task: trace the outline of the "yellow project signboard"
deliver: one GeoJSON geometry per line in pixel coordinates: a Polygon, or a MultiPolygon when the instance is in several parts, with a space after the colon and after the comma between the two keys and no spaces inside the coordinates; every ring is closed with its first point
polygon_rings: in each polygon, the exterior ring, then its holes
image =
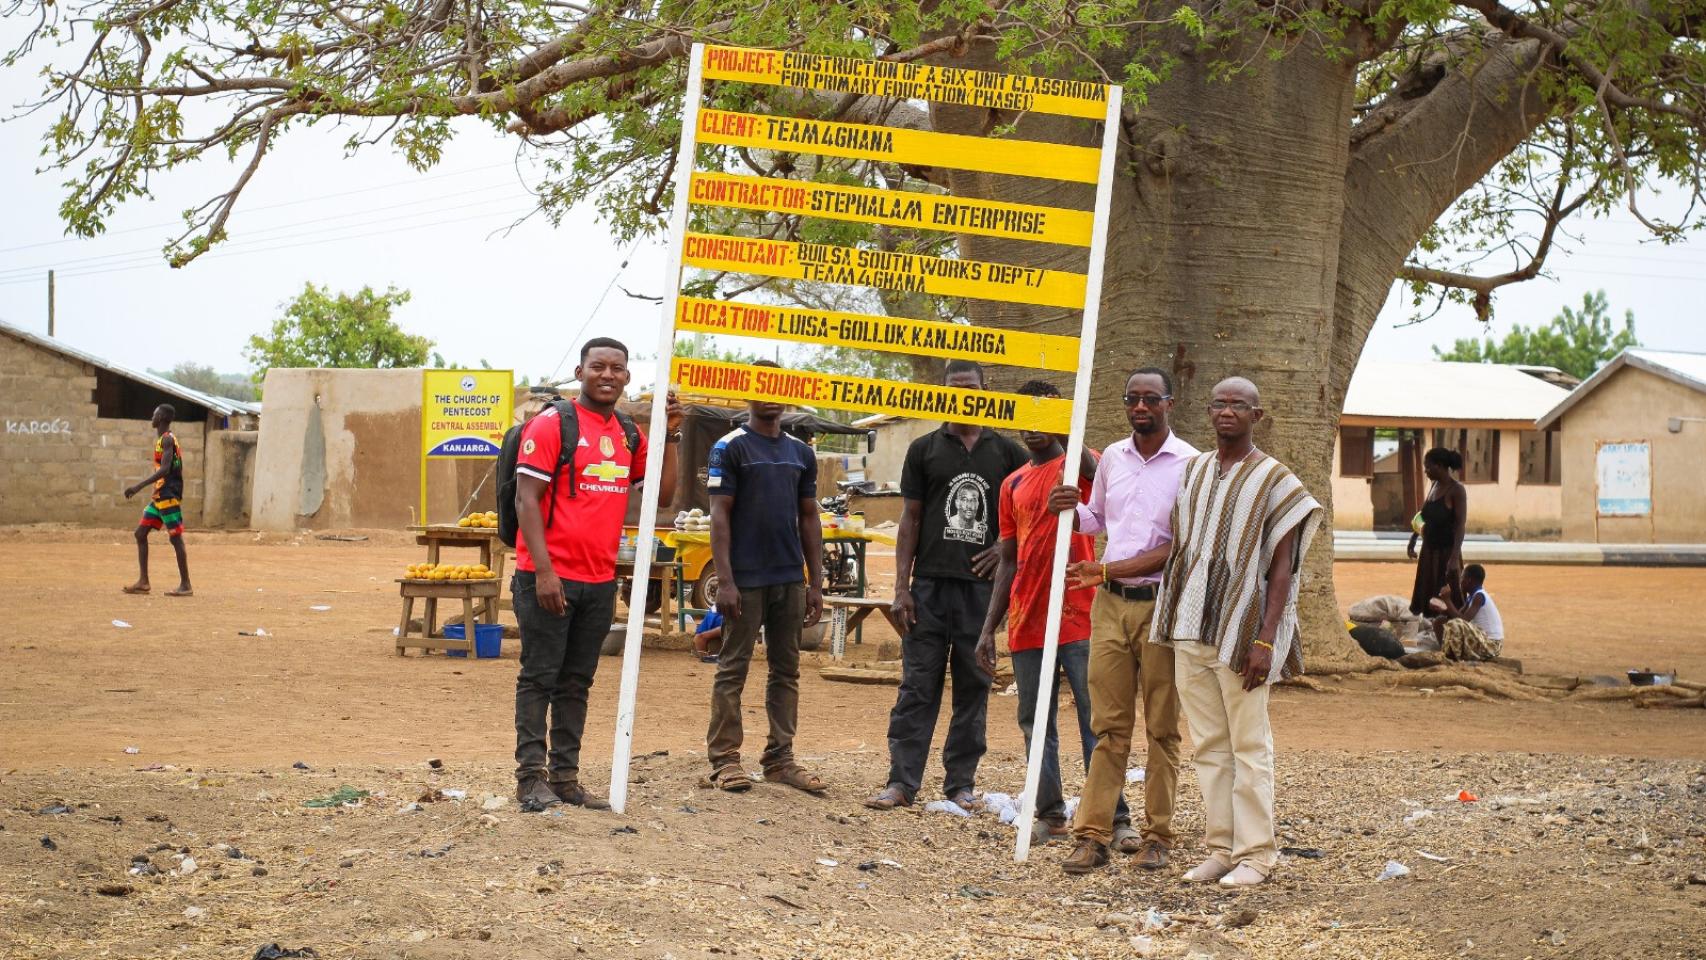
{"type": "Polygon", "coordinates": [[[1087,278],[1082,274],[1000,263],[936,257],[845,246],[692,233],[684,235],[683,263],[699,268],[815,282],[1079,309],[1084,305],[1087,278]]]}
{"type": "Polygon", "coordinates": [[[704,108],[699,114],[696,137],[706,143],[787,152],[882,161],[1095,184],[1099,177],[1099,151],[1090,147],[920,131],[903,128],[761,115],[704,108]]]}
{"type": "Polygon", "coordinates": [[[730,174],[694,172],[689,191],[693,204],[796,214],[804,216],[1081,246],[1089,246],[1093,222],[1090,212],[1062,208],[973,199],[914,192],[730,174]]]}
{"type": "Polygon", "coordinates": [[[672,360],[671,382],[692,393],[724,398],[765,400],[791,405],[801,404],[847,410],[879,412],[914,418],[950,420],[1007,429],[1065,433],[1070,429],[1072,402],[1067,399],[899,382],[832,374],[677,357],[672,360]]]}
{"type": "Polygon", "coordinates": [[[1015,75],[933,65],[819,55],[799,52],[708,46],[705,51],[704,76],[709,79],[795,87],[836,93],[906,100],[917,99],[981,108],[1020,112],[1033,111],[1098,120],[1104,118],[1110,87],[1101,83],[1015,75]]]}
{"type": "Polygon", "coordinates": [[[423,458],[497,458],[503,438],[513,422],[513,373],[508,370],[447,370],[423,369],[423,397],[421,430],[423,458]]]}
{"type": "Polygon", "coordinates": [[[941,322],[821,310],[792,306],[764,305],[681,296],[676,314],[676,329],[689,332],[774,339],[948,358],[974,359],[980,362],[1064,371],[1076,371],[1079,347],[1078,338],[941,322]]]}

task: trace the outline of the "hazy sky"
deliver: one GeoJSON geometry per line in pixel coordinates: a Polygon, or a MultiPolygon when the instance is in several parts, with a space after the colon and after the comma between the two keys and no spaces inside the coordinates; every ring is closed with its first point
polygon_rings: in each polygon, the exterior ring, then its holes
{"type": "MultiPolygon", "coordinates": [[[[340,146],[349,131],[332,128],[295,131],[276,148],[248,187],[229,228],[234,240],[180,271],[166,267],[158,251],[176,231],[178,212],[225,188],[232,178],[224,164],[205,164],[158,181],[156,200],[130,203],[100,239],[67,240],[56,211],[63,194],[58,175],[38,175],[41,134],[50,117],[39,115],[0,125],[0,320],[41,333],[46,327],[46,271],[57,269],[57,334],[67,342],[134,368],[166,368],[186,359],[234,372],[248,369],[240,351],[248,336],[267,328],[283,302],[309,282],[345,290],[392,285],[410,290],[414,299],[395,315],[407,330],[433,338],[445,358],[475,366],[481,360],[528,375],[550,374],[574,344],[591,335],[615,335],[648,354],[656,349],[658,306],[626,296],[622,288],[655,296],[663,288],[661,247],[643,242],[629,259],[589,209],[577,211],[555,230],[538,217],[507,230],[532,204],[515,163],[515,143],[471,121],[436,170],[421,175],[381,148],[346,159],[340,146]],[[616,281],[597,312],[594,303],[616,281]]],[[[1588,290],[1605,288],[1614,311],[1635,310],[1640,338],[1654,348],[1706,351],[1706,244],[1661,248],[1640,243],[1643,231],[1626,214],[1606,222],[1576,222],[1580,252],[1554,255],[1551,278],[1507,288],[1498,295],[1495,336],[1513,323],[1540,324],[1588,290]]],[[[1467,308],[1450,307],[1426,324],[1400,329],[1408,306],[1393,296],[1370,339],[1366,355],[1386,360],[1431,359],[1429,346],[1485,332],[1467,308]]],[[[11,106],[40,90],[33,69],[0,72],[0,100],[11,106]]],[[[0,40],[10,46],[17,28],[0,20],[0,40]]]]}

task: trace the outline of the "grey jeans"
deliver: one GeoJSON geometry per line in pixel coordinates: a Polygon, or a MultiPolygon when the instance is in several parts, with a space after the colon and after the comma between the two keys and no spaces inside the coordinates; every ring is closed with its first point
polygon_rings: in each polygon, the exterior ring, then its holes
{"type": "Polygon", "coordinates": [[[521,666],[517,675],[515,713],[517,778],[548,773],[551,782],[578,780],[579,751],[587,712],[588,696],[598,665],[602,645],[613,621],[616,592],[616,581],[594,584],[562,580],[566,611],[560,617],[539,607],[534,572],[516,571],[511,584],[513,608],[521,631],[521,666]]]}

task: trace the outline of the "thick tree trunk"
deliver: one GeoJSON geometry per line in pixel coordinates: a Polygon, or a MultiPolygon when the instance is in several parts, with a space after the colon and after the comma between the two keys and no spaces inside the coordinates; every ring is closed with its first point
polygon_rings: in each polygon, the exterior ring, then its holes
{"type": "MultiPolygon", "coordinates": [[[[1224,376],[1244,375],[1258,384],[1268,416],[1258,428],[1257,444],[1289,465],[1330,511],[1333,439],[1344,385],[1333,383],[1332,353],[1341,224],[1353,89],[1352,66],[1303,49],[1230,81],[1210,80],[1201,61],[1183,63],[1126,128],[1115,192],[1089,428],[1089,442],[1102,446],[1127,431],[1118,395],[1130,370],[1151,364],[1172,371],[1175,382],[1174,428],[1205,450],[1213,441],[1207,414],[1208,392],[1224,376]]],[[[1310,659],[1316,663],[1362,657],[1342,627],[1333,587],[1330,526],[1326,526],[1305,561],[1301,605],[1310,659]]],[[[1091,188],[1026,179],[954,174],[954,193],[1086,208],[1091,188]]],[[[961,248],[967,258],[1039,262],[1082,271],[1084,251],[967,237],[961,248]]],[[[976,323],[1075,334],[1077,313],[977,302],[969,310],[976,323]]],[[[1093,144],[1095,133],[1078,122],[1027,118],[1022,136],[1093,144]]],[[[940,107],[932,115],[938,130],[979,133],[992,120],[986,112],[940,107]]]]}

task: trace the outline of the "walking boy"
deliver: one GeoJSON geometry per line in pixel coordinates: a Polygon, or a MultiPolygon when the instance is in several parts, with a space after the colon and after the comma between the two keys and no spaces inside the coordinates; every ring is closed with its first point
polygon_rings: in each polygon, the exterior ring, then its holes
{"type": "Polygon", "coordinates": [[[136,584],[122,588],[126,594],[147,594],[151,589],[148,568],[148,542],[150,531],[164,529],[174,550],[181,583],[165,595],[172,597],[188,597],[193,595],[188,571],[182,520],[183,464],[180,446],[170,428],[175,417],[175,410],[170,404],[160,404],[153,413],[151,423],[157,434],[153,457],[156,470],[149,477],[125,490],[127,500],[151,484],[155,489],[134,534],[137,544],[140,575],[136,584]]]}

